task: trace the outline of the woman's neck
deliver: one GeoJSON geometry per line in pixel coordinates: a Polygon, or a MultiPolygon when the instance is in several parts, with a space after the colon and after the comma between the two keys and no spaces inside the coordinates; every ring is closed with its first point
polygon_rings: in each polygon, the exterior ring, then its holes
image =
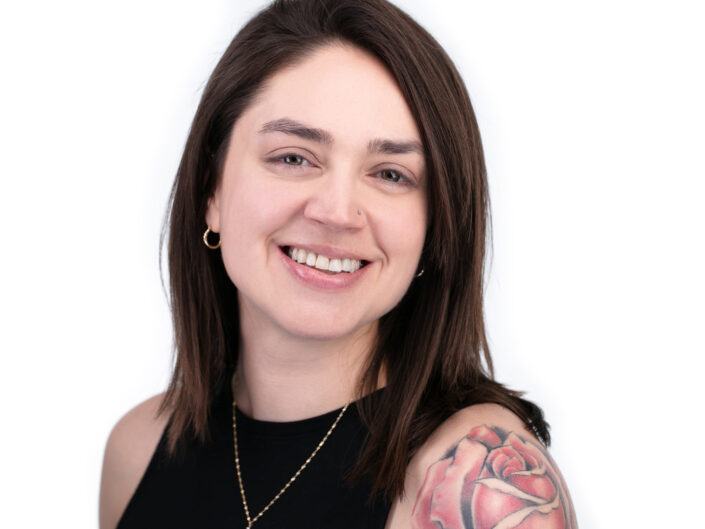
{"type": "Polygon", "coordinates": [[[279,422],[295,421],[323,414],[336,409],[357,398],[360,379],[368,356],[374,344],[378,326],[374,323],[342,338],[331,340],[307,339],[274,332],[259,332],[252,328],[243,328],[238,364],[233,383],[233,390],[239,408],[250,417],[260,420],[279,422]]]}

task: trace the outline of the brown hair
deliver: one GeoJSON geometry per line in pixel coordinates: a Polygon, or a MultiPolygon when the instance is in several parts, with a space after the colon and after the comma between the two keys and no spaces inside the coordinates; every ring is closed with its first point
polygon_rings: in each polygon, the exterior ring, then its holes
{"type": "Polygon", "coordinates": [[[545,443],[550,437],[540,409],[494,381],[483,316],[483,272],[489,216],[486,174],[479,131],[466,89],[453,64],[439,44],[403,11],[384,0],[277,0],[253,18],[234,38],[208,80],[190,131],[172,191],[168,219],[168,258],[176,356],[174,372],[162,409],[174,409],[168,432],[172,451],[187,434],[202,439],[207,435],[209,407],[218,385],[226,383],[238,356],[239,324],[236,286],[228,278],[219,252],[208,251],[201,240],[208,199],[216,188],[233,125],[268,77],[284,67],[302,60],[317,48],[334,41],[354,45],[377,57],[394,76],[416,121],[426,152],[429,222],[422,258],[425,274],[414,280],[401,302],[380,320],[378,339],[360,384],[360,396],[374,390],[383,365],[386,373],[387,389],[379,394],[373,410],[368,399],[358,407],[371,432],[352,478],[370,477],[375,492],[385,492],[390,498],[402,494],[406,468],[412,455],[438,425],[453,412],[472,403],[495,402],[516,413],[545,443]]]}

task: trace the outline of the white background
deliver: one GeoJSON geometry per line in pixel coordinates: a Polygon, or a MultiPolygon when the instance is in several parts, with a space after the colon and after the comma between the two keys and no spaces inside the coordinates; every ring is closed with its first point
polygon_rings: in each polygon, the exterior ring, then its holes
{"type": "MultiPolygon", "coordinates": [[[[569,482],[582,527],[703,527],[702,392],[705,251],[703,242],[705,178],[704,19],[695,2],[405,1],[399,2],[444,44],[468,84],[484,138],[493,204],[495,248],[488,288],[488,325],[499,378],[542,405],[553,427],[553,452],[569,482]]],[[[112,425],[130,407],[165,388],[170,367],[170,325],[158,267],[159,232],[171,183],[204,82],[234,33],[263,2],[198,1],[48,2],[3,3],[0,9],[0,213],[3,253],[0,278],[0,487],[0,527],[95,527],[102,448],[112,425]]]]}

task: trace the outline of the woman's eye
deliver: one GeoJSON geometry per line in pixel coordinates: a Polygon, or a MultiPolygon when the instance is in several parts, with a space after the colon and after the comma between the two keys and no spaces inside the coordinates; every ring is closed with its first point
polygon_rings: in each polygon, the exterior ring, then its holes
{"type": "Polygon", "coordinates": [[[305,160],[302,156],[294,154],[289,154],[282,157],[281,159],[285,164],[290,165],[298,166],[303,164],[305,160]]]}
{"type": "Polygon", "coordinates": [[[315,165],[310,162],[308,158],[300,154],[291,152],[284,154],[275,154],[265,159],[267,163],[279,168],[279,170],[301,170],[313,168],[315,165]]]}
{"type": "Polygon", "coordinates": [[[397,183],[405,181],[406,179],[400,172],[390,169],[385,169],[379,172],[379,174],[381,179],[388,182],[397,183]]]}

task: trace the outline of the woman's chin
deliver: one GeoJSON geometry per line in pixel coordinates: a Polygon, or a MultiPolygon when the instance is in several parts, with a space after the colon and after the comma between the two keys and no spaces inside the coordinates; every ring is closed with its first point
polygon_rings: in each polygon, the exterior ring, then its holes
{"type": "Polygon", "coordinates": [[[283,327],[287,333],[293,337],[310,340],[323,341],[344,341],[347,339],[356,339],[372,327],[376,327],[376,323],[370,323],[364,324],[342,321],[334,319],[321,318],[314,320],[296,320],[284,323],[283,327]]]}

